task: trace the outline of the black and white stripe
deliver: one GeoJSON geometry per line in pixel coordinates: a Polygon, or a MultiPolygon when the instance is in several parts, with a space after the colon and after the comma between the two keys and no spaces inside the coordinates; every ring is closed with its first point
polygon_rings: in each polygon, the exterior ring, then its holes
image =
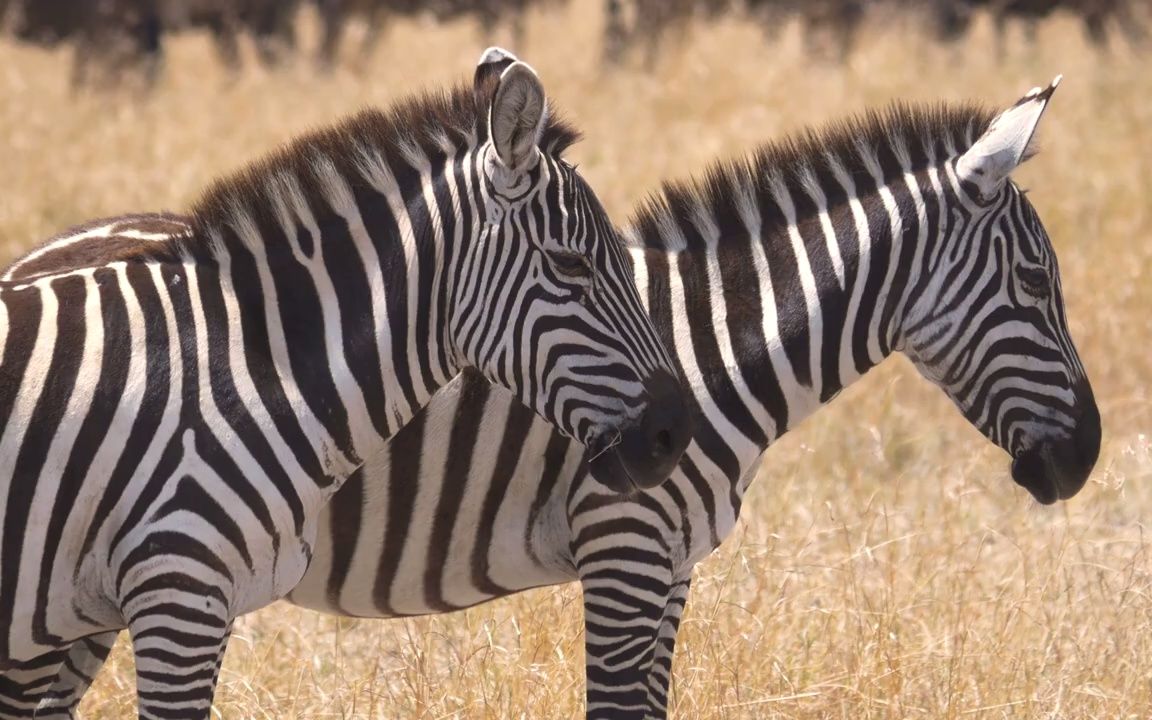
{"type": "Polygon", "coordinates": [[[303,139],[209,190],[187,218],[155,214],[100,221],[53,239],[12,266],[0,282],[0,491],[0,717],[69,716],[74,708],[66,687],[85,684],[84,660],[100,640],[127,626],[134,638],[141,717],[209,717],[216,677],[233,618],[276,600],[296,585],[312,557],[320,509],[342,485],[463,368],[474,367],[598,455],[593,462],[627,488],[664,480],[687,444],[687,401],[632,281],[623,247],[596,198],[559,154],[576,136],[548,113],[542,86],[531,68],[495,48],[483,57],[473,86],[402,103],[388,113],[369,111],[303,139]]]}
{"type": "MultiPolygon", "coordinates": [[[[687,598],[692,568],[731,532],[764,448],[889,354],[902,350],[955,401],[971,422],[1014,456],[1015,476],[1042,501],[1071,496],[1081,487],[1096,458],[1101,429],[1091,391],[1067,331],[1055,254],[1031,204],[1006,176],[1019,163],[1053,89],[1033,92],[998,117],[971,106],[894,109],[761,149],[748,160],[716,166],[703,181],[671,185],[638,213],[629,232],[633,270],[652,317],[690,382],[698,417],[692,445],[667,484],[626,497],[609,493],[586,472],[579,448],[471,371],[441,390],[419,415],[337,493],[325,511],[313,562],[289,600],[328,612],[369,617],[445,612],[537,586],[580,580],[585,591],[589,717],[665,717],[676,630],[687,598]]],[[[60,695],[73,699],[95,672],[115,636],[78,648],[70,660],[77,669],[58,684],[60,695]]]]}

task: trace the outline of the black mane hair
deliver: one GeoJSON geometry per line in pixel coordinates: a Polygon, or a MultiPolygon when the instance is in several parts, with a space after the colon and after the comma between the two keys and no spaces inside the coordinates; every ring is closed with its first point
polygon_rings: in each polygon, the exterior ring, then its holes
{"type": "Polygon", "coordinates": [[[886,182],[904,173],[906,164],[912,173],[957,155],[971,147],[996,118],[996,112],[984,106],[972,103],[913,105],[897,102],[882,110],[873,110],[762,145],[746,157],[714,163],[700,178],[668,182],[641,204],[628,225],[635,231],[627,234],[630,243],[666,249],[669,239],[661,230],[665,222],[691,220],[699,211],[731,204],[734,188],[749,188],[756,197],[769,190],[770,185],[778,182],[789,188],[801,187],[805,177],[830,178],[833,165],[840,165],[850,176],[869,176],[868,163],[877,162],[886,182]]]}
{"type": "MultiPolygon", "coordinates": [[[[309,202],[322,191],[323,182],[317,175],[317,161],[325,161],[352,184],[360,182],[359,166],[366,152],[380,156],[390,167],[408,166],[414,149],[431,158],[444,156],[446,142],[458,148],[475,147],[486,141],[488,109],[498,82],[495,76],[476,89],[462,84],[448,91],[428,91],[400,101],[386,109],[365,109],[331,126],[306,133],[236,172],[214,181],[194,204],[190,213],[195,230],[191,242],[205,243],[210,230],[232,222],[238,211],[246,212],[260,226],[271,217],[271,197],[275,179],[286,176],[296,179],[309,202]]],[[[545,153],[558,157],[580,137],[578,132],[549,107],[539,145],[545,153]]]]}

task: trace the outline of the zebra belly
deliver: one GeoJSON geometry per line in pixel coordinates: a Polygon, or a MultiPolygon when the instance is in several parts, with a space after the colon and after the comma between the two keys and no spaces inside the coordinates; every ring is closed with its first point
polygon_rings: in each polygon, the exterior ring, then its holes
{"type": "Polygon", "coordinates": [[[367,617],[388,617],[448,612],[528,589],[578,579],[570,551],[566,503],[570,481],[583,456],[583,446],[566,441],[556,442],[551,426],[514,401],[506,391],[493,389],[481,402],[484,422],[476,424],[474,435],[462,433],[452,425],[467,415],[471,400],[462,408],[456,381],[433,398],[422,419],[403,429],[340,490],[321,514],[313,561],[300,584],[287,597],[293,603],[330,613],[367,617]],[[513,456],[493,449],[515,448],[513,456]],[[514,427],[515,443],[507,438],[514,427]]]}
{"type": "MultiPolygon", "coordinates": [[[[573,569],[557,569],[534,564],[523,564],[515,569],[515,579],[499,586],[479,586],[471,573],[452,572],[434,573],[421,568],[409,568],[395,573],[363,572],[336,577],[331,574],[333,560],[330,543],[321,542],[316,549],[312,563],[301,581],[284,599],[299,606],[333,615],[382,619],[443,613],[467,608],[533,588],[570,582],[578,579],[573,569]],[[428,588],[433,583],[437,589],[430,592],[428,588]]],[[[368,555],[374,551],[361,547],[357,553],[368,555]]],[[[523,558],[523,554],[510,555],[505,558],[523,558]]],[[[323,518],[322,531],[329,518],[323,518]]]]}
{"type": "MultiPolygon", "coordinates": [[[[578,579],[574,569],[567,563],[542,563],[525,552],[525,529],[511,527],[494,538],[488,556],[492,560],[488,575],[502,578],[499,583],[477,578],[471,566],[456,559],[441,565],[433,564],[432,552],[414,550],[398,563],[388,557],[395,552],[375,538],[361,538],[349,556],[330,542],[332,527],[343,518],[334,517],[331,506],[321,514],[319,539],[312,562],[303,578],[285,599],[297,605],[337,615],[383,618],[442,613],[465,608],[536,587],[563,583],[578,579]]],[[[475,549],[469,538],[455,541],[448,554],[471,554],[475,549]]],[[[413,522],[427,519],[414,517],[413,522]]]]}

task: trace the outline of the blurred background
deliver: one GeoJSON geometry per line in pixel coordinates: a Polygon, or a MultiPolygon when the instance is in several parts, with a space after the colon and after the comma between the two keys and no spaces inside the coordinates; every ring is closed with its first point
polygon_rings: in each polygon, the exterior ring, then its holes
{"type": "MultiPolygon", "coordinates": [[[[0,263],[76,222],[126,211],[185,210],[207,183],[305,130],[367,105],[385,105],[415,90],[467,80],[484,46],[504,44],[537,68],[551,97],[587,135],[570,153],[618,223],[663,180],[699,175],[712,160],[740,155],[773,138],[898,98],[913,101],[975,99],[1001,107],[1062,72],[1065,78],[1040,128],[1041,153],[1018,173],[1057,247],[1072,328],[1102,409],[1105,441],[1096,472],[1080,495],[1062,506],[1040,508],[1008,477],[1006,456],[983,439],[900,357],[885,363],[768,451],[738,527],[721,550],[699,567],[678,643],[673,699],[676,718],[1145,718],[1152,715],[1152,563],[1143,522],[1152,515],[1152,163],[1151,2],[1142,0],[12,0],[0,0],[0,263]]],[[[281,604],[241,619],[231,643],[216,704],[223,717],[376,718],[577,718],[583,707],[582,631],[578,588],[547,588],[454,615],[384,622],[329,618],[281,604]]],[[[84,703],[87,717],[134,717],[131,656],[120,649],[84,703]]]]}

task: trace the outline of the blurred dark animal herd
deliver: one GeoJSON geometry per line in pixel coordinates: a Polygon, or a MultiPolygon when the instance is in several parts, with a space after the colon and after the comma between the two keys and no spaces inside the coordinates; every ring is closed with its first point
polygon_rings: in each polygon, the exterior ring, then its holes
{"type": "MultiPolygon", "coordinates": [[[[321,71],[331,70],[344,54],[361,67],[373,53],[390,19],[424,16],[439,22],[471,19],[489,42],[503,28],[516,48],[524,43],[524,16],[528,10],[588,0],[0,0],[0,35],[46,47],[69,45],[73,51],[72,86],[111,86],[134,76],[150,87],[160,75],[167,36],[196,29],[211,34],[222,64],[235,73],[242,65],[241,39],[250,38],[259,62],[267,68],[277,68],[300,53],[296,18],[307,5],[317,14],[320,38],[312,60],[321,71]],[[357,48],[345,54],[341,50],[349,25],[360,25],[363,31],[357,48]]],[[[939,43],[956,43],[965,38],[980,13],[992,18],[1001,52],[1005,52],[1009,30],[1017,24],[1028,41],[1034,41],[1041,21],[1060,12],[1077,17],[1089,42],[1105,51],[1112,37],[1120,36],[1137,50],[1146,44],[1152,22],[1152,0],[604,0],[603,58],[606,63],[619,64],[634,56],[650,67],[666,47],[679,41],[693,24],[732,18],[756,23],[772,41],[791,23],[800,23],[806,49],[816,57],[846,61],[866,21],[914,23],[939,43]]]]}
{"type": "Polygon", "coordinates": [[[1152,24],[1152,0],[605,0],[607,9],[604,42],[605,58],[616,63],[633,50],[640,53],[646,65],[653,64],[663,46],[676,40],[693,23],[737,16],[760,25],[769,41],[774,39],[792,22],[800,23],[807,52],[824,59],[847,60],[866,21],[872,20],[887,26],[900,23],[913,25],[939,43],[957,43],[965,38],[980,14],[990,16],[995,28],[1000,53],[1006,52],[1008,32],[1013,25],[1021,25],[1027,42],[1035,42],[1040,22],[1061,12],[1078,18],[1091,45],[1106,51],[1112,36],[1120,35],[1137,50],[1146,44],[1152,24]]]}

